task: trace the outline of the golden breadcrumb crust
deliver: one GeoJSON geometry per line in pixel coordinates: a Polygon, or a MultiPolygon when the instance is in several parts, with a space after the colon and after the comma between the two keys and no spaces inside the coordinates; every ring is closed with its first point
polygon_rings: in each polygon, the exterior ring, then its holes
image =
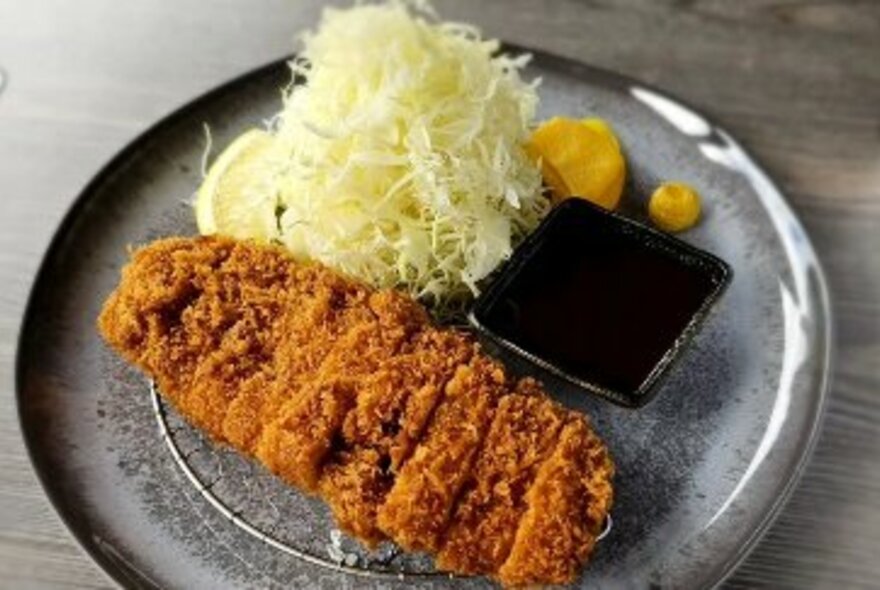
{"type": "Polygon", "coordinates": [[[406,549],[437,553],[438,567],[460,574],[485,574],[511,586],[572,582],[591,552],[611,504],[614,467],[605,448],[584,417],[553,402],[534,379],[511,379],[500,364],[481,353],[471,335],[433,326],[424,308],[408,297],[392,290],[375,291],[319,265],[295,262],[282,249],[216,237],[163,239],[133,252],[118,287],[107,300],[98,321],[100,333],[117,352],[155,380],[160,392],[185,418],[217,440],[255,457],[280,477],[305,492],[318,494],[329,504],[340,527],[369,546],[390,539],[406,549]]]}

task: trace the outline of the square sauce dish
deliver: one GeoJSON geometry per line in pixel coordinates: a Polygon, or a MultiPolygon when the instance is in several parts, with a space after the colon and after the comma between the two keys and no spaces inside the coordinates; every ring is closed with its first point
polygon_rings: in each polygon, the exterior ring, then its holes
{"type": "Polygon", "coordinates": [[[615,403],[629,407],[640,407],[651,399],[655,386],[676,358],[680,357],[731,279],[732,271],[724,261],[676,238],[574,197],[559,204],[520,246],[476,302],[469,314],[469,321],[484,337],[563,379],[615,403]]]}

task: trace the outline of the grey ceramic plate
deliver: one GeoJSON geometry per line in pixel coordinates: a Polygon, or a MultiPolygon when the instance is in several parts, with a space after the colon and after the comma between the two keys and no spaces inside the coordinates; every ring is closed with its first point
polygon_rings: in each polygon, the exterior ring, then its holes
{"type": "MultiPolygon", "coordinates": [[[[401,587],[416,584],[426,588],[486,587],[488,582],[435,576],[424,557],[399,555],[389,548],[368,556],[345,538],[337,543],[327,511],[319,502],[304,498],[232,451],[213,447],[154,399],[145,378],[116,358],[101,343],[93,325],[101,303],[116,283],[129,246],[172,234],[195,234],[189,200],[199,181],[206,122],[218,147],[280,108],[279,88],[289,80],[286,66],[278,62],[229,83],[165,119],[119,154],[84,191],[58,231],[38,276],[23,326],[18,359],[18,400],[23,431],[45,489],[74,534],[98,562],[121,584],[134,588],[401,587]]],[[[827,385],[830,351],[830,317],[825,282],[808,238],[776,188],[735,141],[700,115],[662,93],[613,74],[551,56],[537,55],[531,73],[543,76],[541,114],[597,115],[612,121],[626,148],[631,174],[625,213],[640,218],[646,194],[661,179],[682,179],[695,185],[705,197],[705,219],[683,238],[725,259],[734,269],[734,281],[684,358],[675,366],[653,403],[636,411],[615,407],[552,382],[549,389],[564,402],[588,412],[610,447],[619,469],[613,528],[579,582],[582,587],[708,587],[730,572],[768,523],[795,482],[815,438],[827,385]]]]}

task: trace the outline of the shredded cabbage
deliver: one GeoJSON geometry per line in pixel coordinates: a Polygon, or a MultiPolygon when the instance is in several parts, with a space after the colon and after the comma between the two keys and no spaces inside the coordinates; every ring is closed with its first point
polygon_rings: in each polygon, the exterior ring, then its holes
{"type": "Polygon", "coordinates": [[[421,4],[394,2],[325,10],[318,31],[304,35],[304,50],[291,64],[295,76],[306,80],[285,90],[283,109],[271,126],[286,165],[277,178],[280,200],[280,239],[293,254],[319,261],[376,286],[403,288],[422,300],[443,306],[478,293],[478,284],[508,256],[517,242],[537,224],[549,206],[542,194],[540,171],[522,149],[536,110],[538,81],[527,83],[519,76],[529,57],[499,55],[499,42],[482,39],[477,28],[435,21],[421,4]]]}

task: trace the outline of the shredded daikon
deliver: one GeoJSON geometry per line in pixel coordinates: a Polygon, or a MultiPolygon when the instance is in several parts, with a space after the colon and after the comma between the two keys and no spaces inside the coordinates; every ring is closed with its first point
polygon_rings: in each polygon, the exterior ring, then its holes
{"type": "Polygon", "coordinates": [[[436,21],[423,4],[392,2],[380,4],[363,4],[344,10],[326,8],[318,31],[304,35],[302,52],[292,64],[294,75],[306,80],[285,90],[283,110],[272,123],[272,132],[286,163],[278,178],[281,241],[296,255],[317,260],[378,287],[401,287],[420,299],[443,306],[478,293],[478,284],[508,256],[517,242],[537,224],[549,206],[542,194],[540,171],[522,149],[536,110],[538,81],[526,82],[519,75],[529,56],[510,57],[499,53],[499,42],[482,39],[478,30],[470,26],[436,21]]]}

